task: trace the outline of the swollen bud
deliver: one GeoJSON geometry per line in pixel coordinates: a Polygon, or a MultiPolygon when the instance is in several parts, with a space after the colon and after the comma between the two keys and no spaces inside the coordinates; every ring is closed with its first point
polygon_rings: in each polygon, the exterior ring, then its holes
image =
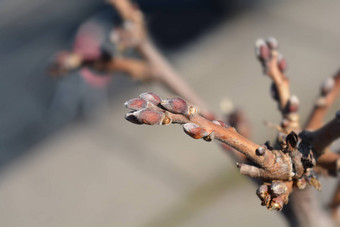
{"type": "Polygon", "coordinates": [[[273,37],[269,37],[266,41],[267,44],[270,49],[277,49],[278,47],[278,41],[273,37]]]}
{"type": "Polygon", "coordinates": [[[259,60],[264,61],[268,60],[270,57],[270,50],[269,48],[263,39],[258,39],[255,44],[255,50],[256,56],[257,56],[259,60]]]}
{"type": "Polygon", "coordinates": [[[160,105],[161,99],[158,95],[157,95],[153,93],[145,92],[147,93],[144,93],[140,94],[140,98],[151,103],[152,103],[157,106],[159,103],[160,105]]]}
{"type": "Polygon", "coordinates": [[[278,62],[277,62],[279,70],[283,73],[286,71],[287,67],[287,63],[285,59],[282,55],[279,55],[278,58],[278,62]]]}
{"type": "Polygon", "coordinates": [[[265,200],[268,196],[268,186],[266,185],[261,185],[256,191],[257,196],[259,197],[261,201],[265,200]]]}
{"type": "Polygon", "coordinates": [[[183,128],[186,134],[187,134],[193,138],[196,139],[201,139],[201,138],[209,136],[209,133],[204,129],[197,125],[193,123],[187,123],[183,125],[183,128]]]}
{"type": "Polygon", "coordinates": [[[329,77],[331,78],[328,78],[322,83],[321,88],[321,94],[322,96],[326,96],[334,87],[335,85],[335,81],[333,77],[329,77]]]}
{"type": "Polygon", "coordinates": [[[147,107],[147,102],[143,99],[139,98],[135,98],[130,100],[124,103],[125,107],[133,110],[139,110],[147,107]]]}
{"type": "Polygon", "coordinates": [[[161,125],[163,124],[163,120],[165,117],[164,113],[152,110],[141,110],[133,112],[133,114],[140,123],[148,125],[161,125]]]}
{"type": "Polygon", "coordinates": [[[273,194],[273,195],[278,196],[283,194],[287,192],[288,189],[285,183],[281,182],[272,182],[271,186],[271,190],[273,194]]]}
{"type": "Polygon", "coordinates": [[[161,101],[161,104],[164,108],[173,113],[182,114],[188,115],[188,106],[186,102],[183,99],[179,98],[168,98],[170,99],[165,99],[161,101]]]}
{"type": "Polygon", "coordinates": [[[288,108],[289,112],[297,112],[297,111],[299,107],[299,101],[297,97],[298,96],[293,95],[293,97],[292,95],[288,102],[288,108]]]}
{"type": "Polygon", "coordinates": [[[256,149],[256,154],[259,156],[263,156],[264,155],[266,151],[266,147],[265,146],[261,146],[256,149]]]}

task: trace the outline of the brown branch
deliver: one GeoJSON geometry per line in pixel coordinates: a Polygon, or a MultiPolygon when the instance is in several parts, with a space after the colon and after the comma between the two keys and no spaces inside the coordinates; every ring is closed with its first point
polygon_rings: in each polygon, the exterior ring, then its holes
{"type": "MultiPolygon", "coordinates": [[[[134,123],[152,125],[167,125],[173,123],[182,124],[185,132],[192,137],[196,139],[202,139],[209,141],[216,139],[236,149],[248,158],[252,163],[248,164],[238,163],[241,174],[256,178],[263,179],[265,185],[272,187],[280,183],[280,185],[285,184],[287,189],[281,193],[277,193],[274,189],[267,190],[271,197],[262,198],[263,204],[270,209],[275,209],[280,210],[287,201],[293,184],[303,190],[308,183],[320,190],[320,184],[310,170],[313,165],[306,165],[307,161],[302,160],[309,158],[309,153],[305,152],[306,158],[302,154],[304,153],[297,150],[298,138],[293,132],[287,136],[285,149],[281,150],[275,150],[269,149],[265,146],[261,146],[256,144],[242,136],[233,128],[225,125],[218,121],[211,121],[197,114],[196,109],[192,106],[187,105],[185,101],[179,98],[163,99],[152,93],[144,93],[138,98],[130,100],[125,103],[126,107],[134,110],[126,115],[126,119],[134,123]]],[[[316,160],[313,158],[311,162],[316,160]]]]}
{"type": "Polygon", "coordinates": [[[84,62],[82,66],[89,66],[96,69],[96,70],[113,73],[114,72],[121,72],[125,73],[135,80],[145,81],[147,80],[151,80],[153,72],[151,67],[150,66],[147,61],[137,59],[118,57],[116,57],[106,61],[99,60],[99,61],[88,62],[84,62]]]}
{"type": "Polygon", "coordinates": [[[319,166],[320,167],[322,168],[319,172],[330,176],[337,177],[340,170],[340,154],[332,152],[329,151],[322,155],[321,156],[319,159],[318,157],[316,169],[317,171],[319,166]]]}
{"type": "MultiPolygon", "coordinates": [[[[151,76],[153,79],[160,80],[163,84],[167,85],[170,89],[178,95],[186,99],[191,103],[195,105],[200,107],[200,113],[211,119],[215,117],[214,116],[211,111],[209,111],[208,105],[200,98],[171,66],[168,62],[153,44],[149,38],[145,35],[143,39],[136,46],[137,49],[143,56],[148,62],[151,67],[153,72],[151,76]]],[[[135,23],[135,27],[139,29],[144,31],[144,34],[147,34],[142,12],[135,7],[129,0],[109,0],[109,4],[110,3],[115,7],[120,14],[124,20],[131,21],[135,23]]]]}
{"type": "Polygon", "coordinates": [[[255,48],[256,54],[258,58],[262,65],[264,74],[271,78],[273,82],[271,86],[271,94],[274,100],[278,101],[278,106],[283,118],[281,125],[281,131],[287,134],[292,131],[298,132],[300,129],[299,120],[299,116],[297,113],[299,106],[299,101],[295,95],[290,96],[290,89],[289,80],[286,76],[285,73],[287,66],[286,61],[283,57],[278,51],[278,43],[276,39],[271,37],[265,41],[262,39],[257,40],[255,48]]]}
{"type": "Polygon", "coordinates": [[[208,106],[190,87],[182,78],[171,66],[168,62],[151,42],[148,40],[139,46],[139,50],[141,54],[145,57],[155,70],[157,73],[154,77],[159,80],[166,85],[173,91],[178,95],[186,99],[191,103],[199,107],[201,113],[210,119],[214,119],[214,114],[209,110],[208,106]]]}
{"type": "Polygon", "coordinates": [[[339,94],[340,92],[340,71],[338,71],[336,75],[333,77],[326,79],[323,83],[321,87],[320,96],[316,101],[313,109],[307,121],[305,128],[308,130],[313,130],[317,129],[323,125],[324,118],[326,114],[339,94]]]}
{"type": "Polygon", "coordinates": [[[339,110],[336,114],[335,118],[325,125],[317,130],[313,131],[304,131],[300,133],[300,137],[312,146],[315,153],[318,157],[324,154],[326,148],[334,141],[340,137],[340,112],[339,110]]]}
{"type": "Polygon", "coordinates": [[[168,124],[173,123],[184,124],[184,129],[186,133],[195,138],[212,139],[212,137],[236,149],[243,154],[250,160],[258,165],[258,168],[264,168],[264,173],[260,177],[271,179],[277,179],[290,180],[292,177],[291,160],[289,155],[283,152],[274,150],[272,151],[263,146],[258,145],[249,140],[237,133],[235,129],[231,127],[223,127],[217,121],[213,122],[197,114],[195,108],[191,106],[188,106],[184,100],[178,98],[168,99],[163,99],[158,106],[149,102],[147,99],[139,98],[141,99],[133,99],[127,102],[125,106],[136,111],[127,114],[127,119],[133,117],[142,124],[168,124]]]}
{"type": "MultiPolygon", "coordinates": [[[[251,139],[251,127],[250,123],[242,110],[238,109],[227,115],[226,120],[226,121],[231,127],[235,128],[237,132],[243,136],[248,139],[251,139]]],[[[232,155],[233,159],[237,161],[238,162],[247,162],[246,156],[239,152],[233,148],[223,143],[221,143],[222,148],[231,155],[232,155]]],[[[220,121],[219,123],[222,125],[225,125],[225,123],[220,121]]]]}

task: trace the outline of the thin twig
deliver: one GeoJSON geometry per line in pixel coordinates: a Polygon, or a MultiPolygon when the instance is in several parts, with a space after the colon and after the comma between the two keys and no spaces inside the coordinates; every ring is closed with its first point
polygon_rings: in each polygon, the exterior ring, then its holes
{"type": "Polygon", "coordinates": [[[340,92],[340,71],[333,77],[329,78],[324,81],[321,87],[320,96],[316,101],[313,109],[308,119],[306,124],[305,129],[310,130],[314,130],[320,128],[323,124],[325,116],[335,100],[338,96],[340,92]]]}

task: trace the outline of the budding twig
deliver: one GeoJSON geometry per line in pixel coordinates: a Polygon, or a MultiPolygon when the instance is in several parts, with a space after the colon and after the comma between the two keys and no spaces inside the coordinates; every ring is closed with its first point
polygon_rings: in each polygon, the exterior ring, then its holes
{"type": "Polygon", "coordinates": [[[257,57],[262,64],[264,73],[270,77],[273,81],[272,90],[272,94],[274,98],[276,98],[279,104],[279,108],[283,114],[284,113],[290,97],[289,85],[289,81],[287,77],[286,77],[284,73],[286,69],[286,61],[278,51],[278,41],[274,38],[268,38],[266,41],[262,39],[257,40],[255,49],[257,57]]]}
{"type": "Polygon", "coordinates": [[[134,110],[127,114],[126,118],[131,121],[133,116],[133,122],[138,121],[139,123],[151,125],[166,125],[172,123],[183,124],[185,133],[196,139],[203,139],[210,141],[214,138],[236,149],[247,157],[252,162],[256,165],[238,164],[241,173],[253,177],[257,177],[266,180],[282,180],[286,181],[297,180],[304,177],[308,177],[311,175],[305,175],[315,162],[316,158],[312,156],[310,161],[309,158],[310,152],[301,153],[296,150],[301,148],[297,146],[298,137],[293,132],[287,136],[284,149],[278,150],[269,149],[265,146],[260,146],[240,135],[234,128],[222,126],[221,122],[215,121],[211,121],[197,114],[194,107],[187,105],[185,101],[177,98],[167,99],[162,99],[157,98],[161,102],[156,105],[144,99],[146,103],[138,99],[133,99],[126,102],[126,106],[134,110]]]}
{"type": "MultiPolygon", "coordinates": [[[[201,99],[199,97],[181,77],[173,68],[164,57],[157,49],[148,37],[145,35],[144,39],[139,43],[136,47],[141,54],[147,61],[151,68],[151,78],[160,81],[167,86],[178,95],[186,99],[191,103],[195,105],[200,107],[200,113],[209,118],[213,119],[214,117],[211,111],[209,111],[208,105],[201,99]]],[[[142,12],[132,5],[130,1],[126,0],[108,0],[118,11],[124,20],[131,21],[136,24],[134,25],[144,31],[144,34],[147,34],[142,12]]]]}
{"type": "Polygon", "coordinates": [[[283,57],[278,51],[278,43],[275,38],[269,37],[266,41],[262,39],[258,39],[256,42],[255,47],[256,54],[263,67],[263,72],[271,78],[273,82],[271,86],[271,94],[274,100],[278,102],[279,109],[281,113],[283,118],[281,126],[281,130],[285,133],[289,133],[291,131],[300,131],[299,120],[299,116],[297,113],[299,106],[299,100],[295,95],[291,96],[290,93],[289,79],[286,77],[285,73],[287,66],[286,61],[283,57]]]}
{"type": "Polygon", "coordinates": [[[313,109],[307,121],[305,128],[308,130],[314,130],[322,126],[323,124],[324,118],[329,109],[332,105],[335,100],[338,96],[340,92],[340,71],[338,71],[334,77],[327,78],[322,84],[321,87],[320,92],[320,96],[316,101],[313,109]]]}

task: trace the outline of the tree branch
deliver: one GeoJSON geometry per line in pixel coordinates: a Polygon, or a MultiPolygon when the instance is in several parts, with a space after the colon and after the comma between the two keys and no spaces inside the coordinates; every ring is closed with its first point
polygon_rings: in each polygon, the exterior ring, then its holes
{"type": "Polygon", "coordinates": [[[313,147],[315,153],[318,157],[324,154],[326,148],[334,141],[340,137],[340,112],[339,110],[336,114],[335,118],[325,125],[317,130],[313,131],[304,131],[300,133],[300,137],[307,142],[313,147]]]}
{"type": "Polygon", "coordinates": [[[288,201],[288,195],[292,192],[293,184],[303,190],[308,183],[320,190],[320,185],[310,168],[314,166],[309,163],[315,163],[315,157],[309,157],[310,153],[304,154],[298,151],[297,135],[293,133],[287,136],[285,149],[277,150],[269,149],[265,146],[260,146],[237,133],[235,129],[219,122],[221,121],[211,121],[199,115],[195,107],[187,105],[185,101],[179,98],[162,99],[157,95],[150,93],[144,93],[138,98],[132,99],[124,103],[126,107],[133,110],[124,117],[131,122],[139,124],[156,125],[182,124],[185,132],[193,138],[209,141],[216,139],[234,148],[247,157],[253,163],[249,164],[238,163],[241,174],[256,178],[262,179],[267,187],[265,196],[260,197],[264,205],[271,209],[275,209],[280,210],[288,201]],[[282,192],[278,193],[276,189],[277,184],[280,189],[283,187],[282,192]]]}
{"type": "Polygon", "coordinates": [[[320,96],[316,101],[313,109],[307,121],[305,128],[308,130],[314,130],[320,128],[323,124],[324,118],[329,109],[339,94],[340,92],[340,71],[338,71],[334,77],[329,78],[325,80],[321,86],[320,92],[320,96]]]}
{"type": "Polygon", "coordinates": [[[299,119],[299,115],[297,113],[299,106],[299,102],[298,98],[294,95],[290,97],[290,90],[289,79],[286,77],[285,72],[287,68],[287,64],[285,59],[283,57],[278,51],[278,43],[276,39],[271,37],[264,41],[263,39],[259,39],[256,41],[255,48],[256,55],[262,66],[264,74],[271,78],[273,82],[271,86],[271,94],[274,100],[278,101],[278,106],[283,118],[281,125],[281,131],[287,134],[292,131],[300,131],[299,119]]]}

